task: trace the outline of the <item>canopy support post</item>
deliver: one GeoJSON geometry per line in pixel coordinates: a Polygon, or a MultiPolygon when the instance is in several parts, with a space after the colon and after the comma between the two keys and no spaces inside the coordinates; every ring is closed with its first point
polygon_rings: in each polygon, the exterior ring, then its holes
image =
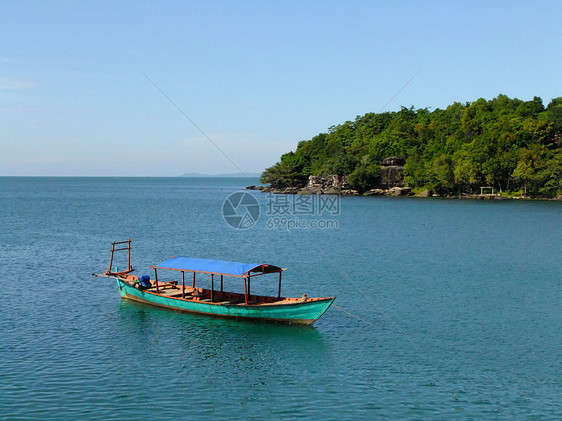
{"type": "Polygon", "coordinates": [[[127,270],[130,271],[132,271],[131,262],[131,239],[128,239],[128,266],[127,270]]]}
{"type": "Polygon", "coordinates": [[[279,283],[278,294],[278,298],[282,297],[281,296],[281,284],[282,272],[279,272],[279,283]]]}
{"type": "Polygon", "coordinates": [[[221,295],[223,292],[223,275],[221,275],[221,295]]]}
{"type": "Polygon", "coordinates": [[[211,302],[213,302],[214,296],[213,297],[214,287],[214,274],[211,274],[211,302]]]}
{"type": "Polygon", "coordinates": [[[244,282],[245,298],[245,304],[248,305],[248,297],[247,280],[245,276],[244,278],[244,282]]]}
{"type": "Polygon", "coordinates": [[[184,271],[180,272],[182,273],[182,298],[185,298],[185,273],[184,271]]]}
{"type": "Polygon", "coordinates": [[[158,281],[157,270],[158,269],[154,268],[155,281],[156,287],[156,292],[159,293],[158,281]]]}
{"type": "Polygon", "coordinates": [[[195,272],[193,272],[192,285],[192,289],[196,288],[195,287],[195,272]]]}

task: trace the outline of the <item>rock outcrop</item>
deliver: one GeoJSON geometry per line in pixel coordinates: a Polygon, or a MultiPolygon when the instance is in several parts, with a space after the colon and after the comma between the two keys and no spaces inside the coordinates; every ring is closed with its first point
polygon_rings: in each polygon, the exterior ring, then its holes
{"type": "Polygon", "coordinates": [[[390,195],[395,196],[405,196],[410,194],[411,192],[411,188],[409,187],[394,187],[388,190],[390,195]]]}
{"type": "Polygon", "coordinates": [[[347,180],[347,176],[331,175],[327,177],[315,176],[311,175],[307,184],[306,188],[321,189],[335,189],[339,190],[344,189],[352,189],[347,180]]]}
{"type": "Polygon", "coordinates": [[[376,196],[385,195],[387,191],[388,190],[380,189],[372,189],[363,193],[364,196],[376,196]]]}
{"type": "MultiPolygon", "coordinates": [[[[324,194],[358,195],[362,194],[357,190],[352,188],[346,175],[341,176],[336,174],[325,177],[311,175],[305,188],[290,187],[278,189],[274,189],[268,186],[250,186],[246,189],[255,190],[260,190],[264,192],[272,192],[276,194],[297,194],[301,195],[324,194]]],[[[381,164],[381,175],[379,183],[374,188],[363,193],[363,195],[369,196],[374,195],[386,195],[403,196],[411,193],[411,189],[405,186],[403,175],[405,161],[403,157],[396,156],[384,158],[381,164]]]]}
{"type": "Polygon", "coordinates": [[[393,187],[405,187],[404,178],[404,168],[405,162],[404,158],[398,156],[394,156],[383,159],[381,166],[381,172],[380,181],[376,187],[384,189],[390,189],[393,187]]]}
{"type": "Polygon", "coordinates": [[[402,168],[405,164],[405,160],[403,157],[397,156],[391,156],[393,157],[388,157],[382,160],[381,166],[387,166],[385,167],[394,166],[402,166],[402,168]]]}

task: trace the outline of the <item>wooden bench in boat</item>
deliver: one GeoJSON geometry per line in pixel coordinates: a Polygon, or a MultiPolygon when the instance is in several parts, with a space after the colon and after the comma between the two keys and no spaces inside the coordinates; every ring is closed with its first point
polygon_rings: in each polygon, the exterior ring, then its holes
{"type": "MultiPolygon", "coordinates": [[[[227,296],[218,296],[213,298],[213,303],[227,304],[231,305],[238,304],[244,301],[242,298],[230,298],[227,296]]],[[[199,302],[210,303],[211,301],[207,294],[201,294],[202,296],[205,295],[209,298],[207,298],[202,299],[198,300],[199,302]]]]}
{"type": "MultiPolygon", "coordinates": [[[[209,295],[205,293],[192,293],[191,295],[190,293],[190,298],[197,298],[206,297],[209,295]]],[[[197,300],[200,301],[202,300],[197,300]]]]}
{"type": "Polygon", "coordinates": [[[158,283],[158,287],[161,289],[176,289],[177,287],[178,281],[171,281],[167,282],[160,282],[158,283]]]}
{"type": "Polygon", "coordinates": [[[237,298],[239,299],[233,299],[222,301],[221,300],[221,304],[231,305],[238,304],[244,301],[241,299],[237,298]]]}
{"type": "MultiPolygon", "coordinates": [[[[161,295],[165,295],[174,294],[178,292],[181,294],[181,289],[172,286],[168,287],[163,286],[159,284],[158,292],[155,286],[153,286],[149,288],[145,288],[144,291],[152,292],[153,293],[157,293],[161,295]]],[[[186,289],[186,295],[190,293],[186,289]]]]}
{"type": "MultiPolygon", "coordinates": [[[[183,294],[181,290],[170,290],[172,291],[161,292],[160,295],[168,297],[172,297],[174,298],[178,297],[182,297],[183,294]]],[[[186,291],[185,293],[185,297],[187,298],[192,296],[190,292],[186,291]]]]}
{"type": "Polygon", "coordinates": [[[263,303],[263,301],[259,300],[251,300],[253,301],[248,301],[248,305],[252,305],[260,303],[263,303]]]}

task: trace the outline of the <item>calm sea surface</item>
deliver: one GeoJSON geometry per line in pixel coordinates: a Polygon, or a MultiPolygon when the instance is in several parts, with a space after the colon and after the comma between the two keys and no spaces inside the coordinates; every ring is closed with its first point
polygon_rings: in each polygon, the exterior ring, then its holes
{"type": "MultiPolygon", "coordinates": [[[[562,419],[562,202],[470,201],[399,198],[345,197],[335,204],[286,201],[253,191],[262,208],[256,225],[243,231],[231,228],[222,217],[223,201],[242,187],[257,183],[256,179],[134,178],[0,178],[1,327],[0,332],[0,419],[206,419],[210,418],[259,419],[313,418],[342,419],[393,418],[562,419]],[[184,314],[121,300],[113,280],[90,276],[107,268],[111,241],[133,239],[133,264],[139,273],[151,274],[149,267],[175,255],[275,264],[289,268],[284,277],[283,295],[338,296],[333,307],[311,327],[242,322],[184,314]],[[298,220],[304,227],[288,230],[285,222],[298,220]],[[311,229],[312,223],[332,224],[326,229],[311,229]]],[[[275,292],[277,279],[266,278],[252,283],[253,291],[275,292]]],[[[237,281],[230,279],[228,285],[237,290],[237,281]]]]}

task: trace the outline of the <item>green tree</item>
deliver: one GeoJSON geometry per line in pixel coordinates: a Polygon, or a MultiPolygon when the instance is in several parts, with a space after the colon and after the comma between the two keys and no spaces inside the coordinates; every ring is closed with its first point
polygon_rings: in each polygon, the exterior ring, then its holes
{"type": "Polygon", "coordinates": [[[404,179],[408,185],[418,188],[430,188],[449,193],[467,191],[483,185],[492,185],[502,190],[522,187],[535,194],[551,195],[560,190],[559,158],[562,140],[562,97],[553,99],[546,108],[539,97],[524,101],[499,95],[491,101],[481,98],[471,103],[456,102],[444,109],[429,110],[402,107],[399,112],[369,113],[338,125],[331,126],[327,133],[321,133],[306,141],[299,142],[296,151],[283,155],[278,163],[265,170],[262,180],[275,186],[300,185],[306,183],[309,175],[349,175],[359,189],[365,189],[371,186],[381,160],[389,156],[398,155],[405,157],[404,179]],[[531,151],[538,158],[530,160],[525,151],[531,151]]]}
{"type": "Polygon", "coordinates": [[[355,169],[348,177],[348,181],[352,188],[356,189],[363,192],[372,188],[376,185],[380,178],[381,171],[380,166],[371,164],[361,164],[355,168],[355,169]]]}
{"type": "Polygon", "coordinates": [[[513,173],[513,177],[519,180],[523,183],[525,196],[528,193],[536,193],[541,182],[544,176],[542,172],[544,164],[540,156],[533,151],[529,150],[523,150],[521,153],[521,157],[513,173]]]}
{"type": "Polygon", "coordinates": [[[442,155],[433,160],[432,170],[434,182],[432,187],[436,190],[440,191],[444,190],[448,192],[453,189],[455,184],[453,163],[451,157],[447,155],[442,155]]]}
{"type": "Polygon", "coordinates": [[[453,176],[454,174],[454,183],[457,189],[459,196],[469,186],[477,183],[477,177],[478,171],[476,166],[469,157],[467,153],[458,154],[454,163],[453,176]]]}

